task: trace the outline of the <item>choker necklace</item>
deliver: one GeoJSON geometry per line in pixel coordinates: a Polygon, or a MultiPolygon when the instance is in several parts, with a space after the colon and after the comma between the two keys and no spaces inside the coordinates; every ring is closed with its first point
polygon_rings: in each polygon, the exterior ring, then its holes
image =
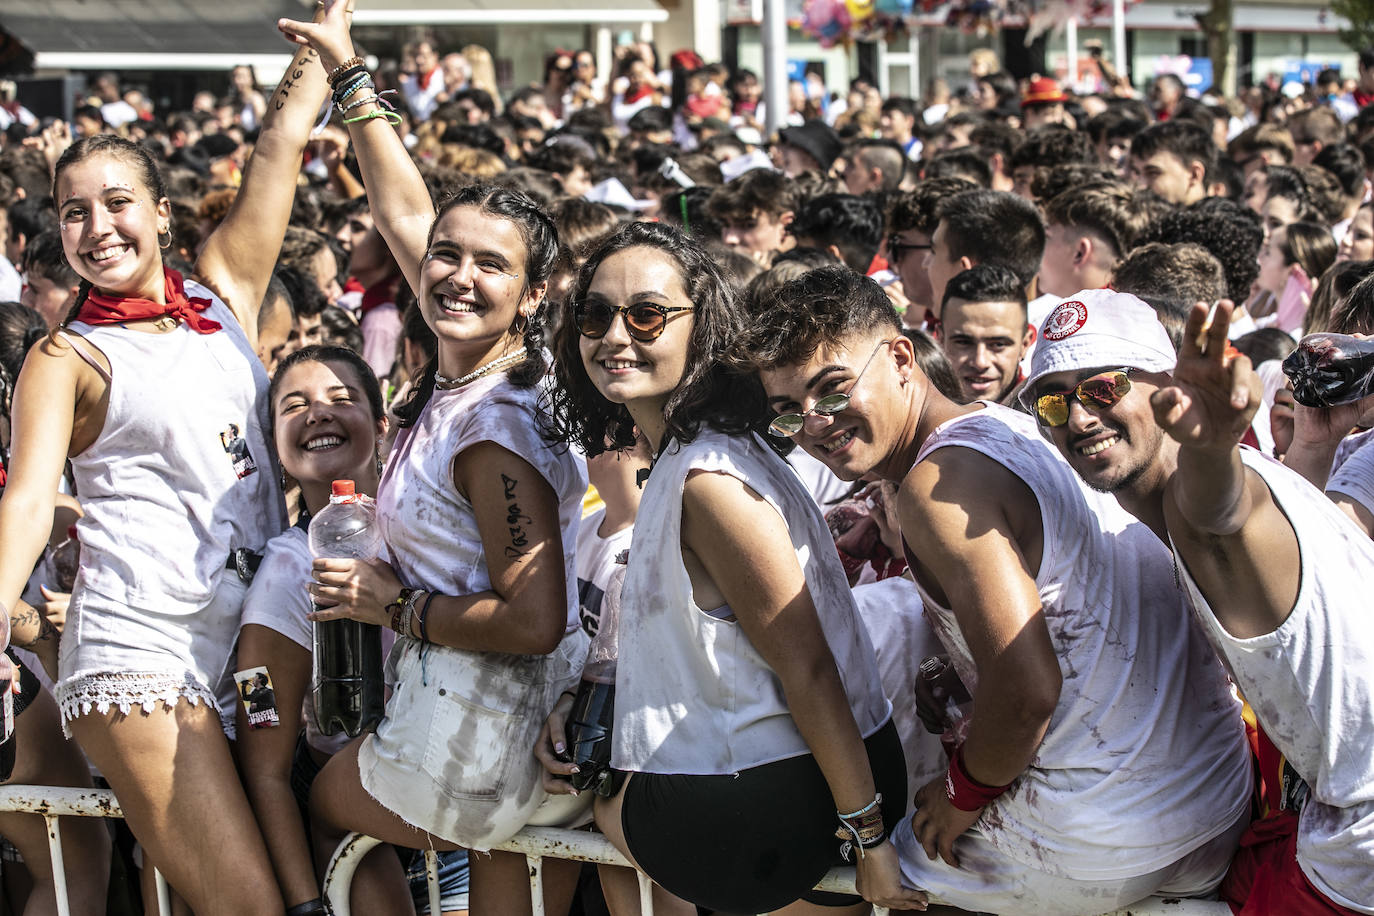
{"type": "Polygon", "coordinates": [[[435,371],[435,388],[443,390],[449,390],[459,388],[479,378],[522,362],[527,358],[528,353],[522,350],[501,357],[467,374],[457,378],[449,378],[435,371]]]}

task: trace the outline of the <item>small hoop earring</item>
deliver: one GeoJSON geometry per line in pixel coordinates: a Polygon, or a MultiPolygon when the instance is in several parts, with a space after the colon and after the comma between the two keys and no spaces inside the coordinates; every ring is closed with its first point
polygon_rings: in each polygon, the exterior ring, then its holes
{"type": "Polygon", "coordinates": [[[158,233],[158,239],[159,247],[164,250],[169,249],[172,243],[172,237],[169,230],[165,230],[158,233]]]}

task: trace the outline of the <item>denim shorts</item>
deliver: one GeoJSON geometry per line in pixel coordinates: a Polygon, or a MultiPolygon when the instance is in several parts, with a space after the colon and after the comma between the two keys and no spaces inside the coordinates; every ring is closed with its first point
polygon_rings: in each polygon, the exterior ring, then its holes
{"type": "Polygon", "coordinates": [[[486,851],[521,830],[544,801],[541,766],[533,755],[534,742],[558,696],[578,682],[589,639],[578,627],[548,656],[534,656],[461,650],[431,645],[423,648],[413,639],[400,639],[392,651],[398,681],[375,734],[365,737],[358,754],[360,783],[377,801],[411,825],[467,849],[486,851]]]}
{"type": "MultiPolygon", "coordinates": [[[[437,852],[437,857],[441,912],[468,910],[469,876],[468,855],[465,849],[446,852],[437,852]]],[[[428,886],[424,852],[420,850],[409,850],[410,857],[406,875],[411,895],[418,915],[424,916],[430,912],[428,886]]]]}

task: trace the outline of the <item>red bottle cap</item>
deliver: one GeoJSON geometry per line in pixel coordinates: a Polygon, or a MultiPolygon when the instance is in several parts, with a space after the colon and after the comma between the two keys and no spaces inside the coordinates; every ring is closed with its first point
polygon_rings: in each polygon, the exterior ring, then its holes
{"type": "Polygon", "coordinates": [[[332,482],[332,495],[337,497],[342,496],[351,496],[355,495],[355,485],[353,480],[336,480],[332,482]]]}

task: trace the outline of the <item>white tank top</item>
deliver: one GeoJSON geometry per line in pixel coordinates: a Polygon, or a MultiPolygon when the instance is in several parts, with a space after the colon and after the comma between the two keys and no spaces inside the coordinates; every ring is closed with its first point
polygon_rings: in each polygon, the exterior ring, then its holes
{"type": "Polygon", "coordinates": [[[1374,542],[1348,520],[1333,504],[1298,475],[1255,450],[1241,448],[1242,462],[1263,479],[1297,536],[1302,561],[1299,593],[1289,617],[1273,633],[1249,639],[1236,639],[1221,626],[1184,563],[1177,564],[1198,615],[1273,743],[1309,786],[1311,794],[1299,817],[1297,861],[1311,883],[1330,900],[1361,913],[1374,913],[1374,623],[1367,591],[1374,579],[1374,542]]]}
{"type": "Polygon", "coordinates": [[[568,449],[549,445],[540,436],[539,407],[540,387],[520,388],[511,384],[505,373],[496,373],[454,390],[435,390],[414,426],[400,430],[383,476],[377,499],[378,520],[394,566],[403,584],[454,596],[472,595],[492,588],[485,555],[471,502],[457,491],[451,468],[457,454],[481,442],[494,442],[529,463],[553,490],[559,502],[559,520],[564,554],[566,585],[565,620],[569,631],[578,625],[577,578],[574,557],[582,501],[587,485],[583,463],[568,449]]]}
{"type": "MultiPolygon", "coordinates": [[[[204,315],[222,325],[222,330],[201,335],[183,324],[168,333],[146,333],[112,325],[95,326],[73,321],[68,329],[101,351],[109,361],[109,402],[102,430],[94,443],[71,461],[84,516],[79,523],[82,580],[88,588],[127,605],[169,613],[190,613],[210,602],[213,582],[234,548],[261,550],[269,539],[284,529],[287,522],[275,452],[266,442],[268,378],[233,313],[217,296],[199,283],[187,281],[185,294],[212,300],[204,315]]],[[[89,360],[80,340],[73,345],[89,360]]]]}
{"type": "Polygon", "coordinates": [[[682,489],[691,469],[721,472],[737,477],[767,501],[783,517],[861,735],[868,737],[886,722],[891,712],[879,679],[873,648],[859,615],[830,533],[816,505],[794,470],[754,436],[728,436],[705,428],[691,444],[669,446],[657,461],[642,496],[622,595],[612,759],[614,767],[637,772],[698,775],[732,774],[751,767],[812,753],[792,719],[780,681],[736,622],[714,617],[698,608],[681,554],[682,489]]]}
{"type": "MultiPolygon", "coordinates": [[[[942,447],[958,446],[979,452],[1007,468],[1030,488],[1038,501],[1043,527],[1042,559],[1035,581],[1063,678],[1060,698],[1045,736],[1029,766],[1008,792],[990,804],[976,826],[1005,855],[1039,870],[1076,880],[1105,881],[1145,874],[1171,864],[1232,826],[1248,805],[1252,776],[1238,699],[1176,585],[1169,551],[1148,527],[1124,511],[1112,496],[1090,490],[1026,415],[988,403],[982,410],[943,423],[922,445],[917,463],[942,447]]],[[[974,662],[953,614],[922,589],[927,614],[970,693],[978,686],[974,662]]]]}

